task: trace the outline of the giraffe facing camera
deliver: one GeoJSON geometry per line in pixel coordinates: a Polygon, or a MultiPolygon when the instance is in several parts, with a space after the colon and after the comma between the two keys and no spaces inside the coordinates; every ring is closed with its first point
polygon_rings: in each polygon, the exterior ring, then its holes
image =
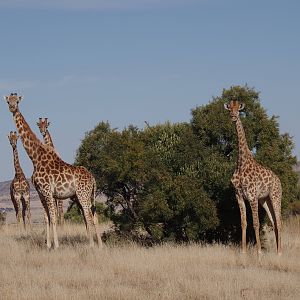
{"type": "Polygon", "coordinates": [[[34,169],[31,179],[38,193],[43,206],[46,218],[46,224],[47,246],[49,250],[52,245],[50,235],[50,226],[52,226],[54,247],[55,249],[59,247],[57,231],[57,208],[56,201],[71,198],[69,199],[78,203],[83,213],[87,231],[91,246],[94,245],[94,237],[100,249],[102,243],[95,216],[92,212],[91,207],[95,205],[96,187],[96,181],[92,174],[84,167],[71,165],[63,161],[57,154],[53,148],[46,145],[41,142],[34,133],[19,110],[18,105],[23,96],[15,95],[5,96],[10,112],[12,112],[14,121],[18,132],[21,138],[24,148],[32,162],[34,169]]]}
{"type": "Polygon", "coordinates": [[[263,166],[256,162],[248,146],[243,126],[239,114],[245,107],[245,104],[233,99],[230,103],[224,105],[225,109],[229,110],[231,119],[235,124],[238,137],[238,159],[237,166],[233,175],[231,181],[235,189],[236,196],[240,209],[242,233],[242,252],[246,253],[246,231],[247,225],[245,200],[248,200],[251,208],[256,239],[257,253],[261,254],[261,245],[259,233],[259,229],[260,225],[259,221],[258,208],[259,204],[263,206],[272,224],[275,233],[277,254],[281,255],[282,251],[281,240],[281,207],[282,189],[280,180],[278,176],[274,174],[271,170],[263,166]]]}

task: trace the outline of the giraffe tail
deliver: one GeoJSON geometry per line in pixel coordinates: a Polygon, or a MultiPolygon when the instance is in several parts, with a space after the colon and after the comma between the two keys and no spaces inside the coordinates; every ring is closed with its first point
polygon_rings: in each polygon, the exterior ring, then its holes
{"type": "Polygon", "coordinates": [[[98,217],[96,211],[96,196],[97,190],[96,181],[94,177],[93,180],[93,193],[92,210],[94,222],[95,225],[98,225],[98,217]]]}

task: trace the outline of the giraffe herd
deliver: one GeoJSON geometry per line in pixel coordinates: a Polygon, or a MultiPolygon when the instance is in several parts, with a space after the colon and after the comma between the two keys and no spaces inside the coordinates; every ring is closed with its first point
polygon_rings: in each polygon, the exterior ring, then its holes
{"type": "Polygon", "coordinates": [[[50,226],[52,226],[54,248],[58,248],[57,223],[57,201],[69,198],[78,203],[83,213],[90,244],[92,247],[95,238],[100,248],[102,244],[98,226],[96,212],[91,208],[95,205],[96,183],[94,177],[88,170],[83,167],[76,167],[65,162],[58,156],[53,147],[42,143],[33,132],[23,116],[19,109],[19,104],[23,97],[13,93],[8,96],[5,96],[9,109],[13,116],[14,121],[22,142],[24,148],[32,162],[34,168],[31,180],[37,191],[45,212],[47,243],[48,250],[52,246],[50,234],[50,226]]]}
{"type": "MultiPolygon", "coordinates": [[[[62,201],[68,198],[79,204],[84,217],[87,232],[91,246],[94,246],[94,238],[101,249],[102,245],[96,213],[94,209],[95,202],[96,184],[94,177],[86,168],[71,165],[63,161],[55,150],[51,136],[48,130],[49,123],[47,118],[40,118],[37,124],[44,140],[44,144],[39,140],[32,130],[19,110],[19,105],[23,97],[14,93],[4,97],[11,113],[24,148],[32,162],[34,170],[31,179],[37,191],[44,209],[48,250],[53,246],[50,235],[50,229],[52,225],[53,243],[55,250],[59,246],[57,234],[57,216],[61,225],[63,221],[62,201]]],[[[239,114],[244,108],[244,104],[235,99],[224,105],[230,112],[231,120],[235,123],[238,139],[238,158],[237,167],[232,177],[231,181],[235,189],[236,195],[240,210],[242,234],[242,252],[246,253],[246,231],[247,225],[245,199],[249,202],[251,208],[256,238],[257,252],[261,254],[261,246],[259,232],[258,204],[261,204],[266,211],[274,229],[276,241],[276,247],[278,255],[282,254],[281,237],[281,204],[282,190],[279,178],[270,170],[257,163],[248,147],[244,130],[239,114]]],[[[15,176],[11,184],[11,198],[15,208],[18,223],[23,219],[24,226],[26,226],[25,215],[29,226],[31,222],[30,213],[29,184],[19,164],[17,146],[18,137],[17,132],[10,132],[9,140],[13,149],[15,176]]]]}

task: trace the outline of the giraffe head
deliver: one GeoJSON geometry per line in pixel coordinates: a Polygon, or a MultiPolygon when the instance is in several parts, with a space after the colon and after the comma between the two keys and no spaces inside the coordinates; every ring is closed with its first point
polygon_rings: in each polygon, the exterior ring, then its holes
{"type": "Polygon", "coordinates": [[[50,122],[48,122],[48,118],[39,118],[39,122],[38,120],[37,124],[42,135],[45,136],[48,128],[50,124],[50,122]]]}
{"type": "Polygon", "coordinates": [[[239,113],[244,109],[245,105],[244,103],[240,103],[239,101],[235,100],[231,100],[230,103],[224,104],[225,109],[230,111],[230,116],[233,122],[236,122],[239,117],[239,113]]]}
{"type": "Polygon", "coordinates": [[[8,134],[8,138],[13,149],[15,149],[17,146],[17,141],[19,137],[18,136],[16,131],[11,131],[9,135],[8,134]]]}
{"type": "Polygon", "coordinates": [[[18,105],[20,101],[21,101],[23,97],[22,96],[18,96],[17,93],[12,93],[8,96],[4,96],[4,98],[8,104],[10,112],[15,113],[18,109],[18,105]]]}

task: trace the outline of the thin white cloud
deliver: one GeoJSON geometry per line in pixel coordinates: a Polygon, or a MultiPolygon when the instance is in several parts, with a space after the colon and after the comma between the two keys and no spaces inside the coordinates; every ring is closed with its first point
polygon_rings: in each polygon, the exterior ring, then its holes
{"type": "Polygon", "coordinates": [[[47,87],[56,88],[68,86],[81,85],[86,85],[95,84],[102,80],[98,77],[92,76],[83,76],[71,75],[67,75],[50,81],[44,80],[35,81],[33,80],[0,80],[0,90],[7,92],[13,92],[28,89],[40,87],[47,87]]]}
{"type": "Polygon", "coordinates": [[[11,81],[1,80],[0,78],[0,89],[5,90],[14,91],[23,89],[27,89],[35,87],[37,83],[34,81],[29,80],[11,81]]]}
{"type": "Polygon", "coordinates": [[[183,4],[191,2],[195,2],[195,0],[24,0],[0,0],[0,7],[5,8],[14,8],[37,9],[56,9],[79,10],[112,10],[133,9],[146,7],[150,7],[160,5],[176,5],[181,3],[183,4]]]}

